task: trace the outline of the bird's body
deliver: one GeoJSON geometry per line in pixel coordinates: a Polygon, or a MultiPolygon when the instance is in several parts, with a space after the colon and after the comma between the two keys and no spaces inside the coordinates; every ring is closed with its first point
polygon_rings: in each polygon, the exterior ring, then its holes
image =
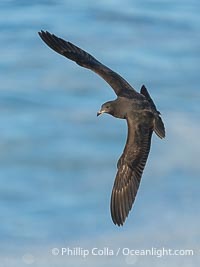
{"type": "Polygon", "coordinates": [[[112,101],[112,105],[115,112],[113,113],[115,114],[110,114],[117,118],[125,119],[129,117],[132,117],[132,119],[136,119],[135,114],[138,113],[138,115],[144,112],[149,112],[153,111],[151,107],[149,102],[143,97],[140,100],[136,99],[129,99],[125,97],[118,97],[116,100],[112,101]]]}
{"type": "Polygon", "coordinates": [[[106,102],[102,105],[101,109],[97,114],[107,113],[119,119],[126,119],[128,127],[128,132],[127,141],[123,152],[117,164],[118,169],[112,191],[110,208],[113,222],[118,225],[123,225],[131,209],[140,184],[140,182],[144,167],[146,163],[150,148],[151,138],[153,131],[161,138],[165,138],[165,128],[159,113],[145,86],[142,86],[140,93],[136,92],[133,87],[119,75],[101,63],[92,56],[83,50],[69,42],[55,36],[55,35],[42,31],[39,34],[43,41],[51,48],[58,53],[74,61],[81,66],[90,69],[102,77],[114,90],[117,96],[115,100],[106,102]]]}

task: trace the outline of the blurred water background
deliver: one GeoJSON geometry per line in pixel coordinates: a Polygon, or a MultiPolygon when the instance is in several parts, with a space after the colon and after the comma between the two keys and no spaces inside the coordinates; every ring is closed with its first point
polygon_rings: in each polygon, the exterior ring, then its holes
{"type": "Polygon", "coordinates": [[[64,0],[42,0],[38,1],[12,0],[0,1],[0,48],[1,52],[0,65],[0,229],[0,256],[1,266],[91,266],[124,266],[128,265],[145,266],[198,266],[200,255],[199,207],[200,197],[200,170],[199,157],[200,107],[199,74],[200,52],[200,2],[196,0],[133,0],[72,1],[64,0]],[[37,32],[42,28],[71,41],[91,53],[104,63],[122,75],[138,90],[145,83],[162,114],[166,126],[167,136],[163,142],[154,135],[150,154],[135,204],[124,227],[119,229],[111,223],[109,207],[110,195],[116,171],[116,163],[122,151],[126,138],[126,122],[105,115],[97,119],[96,113],[103,102],[116,98],[110,87],[96,75],[63,58],[48,48],[39,38],[37,32]],[[90,256],[85,259],[77,256],[53,256],[50,251],[54,247],[110,248],[127,247],[131,249],[160,248],[194,249],[196,256],[184,257],[179,256],[164,257],[90,256]]]}

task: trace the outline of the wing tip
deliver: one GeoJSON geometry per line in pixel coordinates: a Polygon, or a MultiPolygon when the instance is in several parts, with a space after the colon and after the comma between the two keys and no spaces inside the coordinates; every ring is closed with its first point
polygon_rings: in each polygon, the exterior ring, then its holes
{"type": "Polygon", "coordinates": [[[112,221],[116,226],[121,227],[123,226],[124,222],[125,221],[121,221],[115,220],[117,219],[112,216],[114,215],[111,215],[112,221]]]}
{"type": "Polygon", "coordinates": [[[46,32],[41,29],[42,30],[38,31],[38,34],[41,35],[46,34],[44,33],[46,32]]]}
{"type": "Polygon", "coordinates": [[[38,33],[41,38],[47,36],[53,36],[53,34],[49,33],[51,32],[45,31],[41,29],[42,30],[38,31],[38,33]]]}
{"type": "Polygon", "coordinates": [[[122,227],[126,220],[126,219],[128,216],[130,209],[129,209],[127,213],[123,206],[122,205],[122,201],[118,198],[120,197],[116,195],[116,191],[113,191],[111,197],[110,207],[111,213],[111,217],[114,224],[119,227],[122,227]]]}

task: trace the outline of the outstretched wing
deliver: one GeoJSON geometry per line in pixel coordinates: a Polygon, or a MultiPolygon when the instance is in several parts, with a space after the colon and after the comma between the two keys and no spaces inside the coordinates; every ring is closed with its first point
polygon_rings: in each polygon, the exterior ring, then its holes
{"type": "Polygon", "coordinates": [[[111,215],[113,222],[119,226],[124,223],[131,209],[135,199],[140,183],[141,178],[147,159],[150,150],[151,138],[153,129],[152,128],[152,124],[144,122],[137,123],[129,119],[127,120],[128,126],[128,135],[126,145],[123,153],[118,162],[118,171],[115,180],[112,192],[110,208],[111,208],[111,215]]]}
{"type": "Polygon", "coordinates": [[[48,32],[42,31],[38,33],[42,40],[51,48],[58,53],[74,61],[79,65],[83,67],[87,68],[93,71],[99,75],[112,87],[115,92],[117,96],[123,96],[131,98],[137,98],[142,96],[132,88],[127,81],[126,81],[119,75],[104,65],[102,64],[91,55],[86,52],[80,48],[71,43],[60,38],[48,32]]]}

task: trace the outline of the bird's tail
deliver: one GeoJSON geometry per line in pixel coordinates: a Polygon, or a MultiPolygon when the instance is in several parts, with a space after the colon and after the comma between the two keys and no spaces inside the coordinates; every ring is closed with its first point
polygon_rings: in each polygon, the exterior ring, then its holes
{"type": "Polygon", "coordinates": [[[157,136],[161,138],[161,139],[165,137],[165,129],[164,124],[160,116],[158,115],[156,115],[154,119],[154,129],[153,127],[155,134],[156,132],[157,136]]]}
{"type": "Polygon", "coordinates": [[[144,95],[147,100],[148,100],[155,112],[154,121],[154,129],[153,127],[154,132],[158,135],[157,136],[161,138],[161,139],[165,137],[165,129],[164,124],[160,116],[160,112],[157,110],[156,106],[147,90],[145,86],[144,85],[141,87],[141,91],[140,91],[142,95],[144,95]]]}

